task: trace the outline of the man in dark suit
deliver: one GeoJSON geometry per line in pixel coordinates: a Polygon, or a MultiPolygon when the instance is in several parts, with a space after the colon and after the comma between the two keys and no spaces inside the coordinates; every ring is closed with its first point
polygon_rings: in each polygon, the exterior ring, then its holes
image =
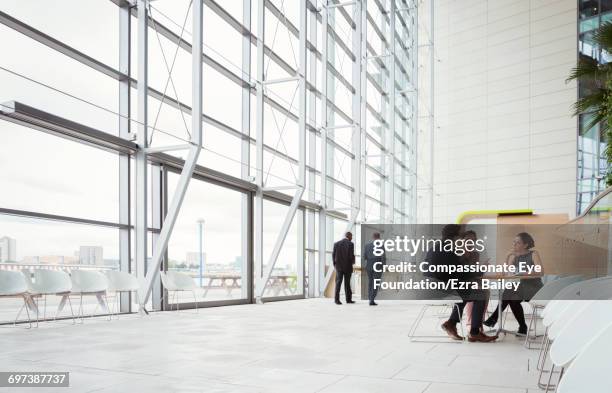
{"type": "Polygon", "coordinates": [[[375,300],[378,290],[379,289],[374,287],[374,280],[382,278],[382,267],[386,262],[386,256],[383,249],[381,247],[382,255],[378,256],[374,255],[374,241],[380,239],[380,233],[376,232],[373,235],[373,240],[369,242],[365,245],[363,254],[366,264],[366,269],[368,276],[368,290],[369,306],[376,306],[377,304],[375,300]]]}
{"type": "MultiPolygon", "coordinates": [[[[482,333],[482,323],[486,302],[486,293],[482,290],[463,289],[454,291],[463,301],[455,305],[448,320],[440,327],[452,338],[456,340],[464,340],[457,332],[456,324],[460,322],[465,305],[469,302],[473,302],[472,313],[472,320],[471,329],[468,336],[468,341],[473,342],[491,342],[496,340],[498,336],[488,336],[482,333]]],[[[431,265],[462,265],[460,257],[453,251],[434,250],[430,250],[425,260],[431,265]]],[[[465,282],[472,281],[477,279],[478,274],[466,273],[431,273],[426,275],[444,282],[455,279],[465,282]]],[[[449,240],[455,241],[460,237],[461,226],[456,224],[450,224],[443,227],[442,232],[442,241],[449,240]]]]}
{"type": "Polygon", "coordinates": [[[354,245],[352,241],[352,233],[347,231],[345,238],[335,243],[333,249],[332,257],[336,275],[335,286],[335,304],[341,304],[339,295],[341,286],[344,279],[344,284],[346,299],[346,303],[355,303],[352,299],[352,292],[350,286],[350,282],[351,276],[355,262],[354,245]]]}

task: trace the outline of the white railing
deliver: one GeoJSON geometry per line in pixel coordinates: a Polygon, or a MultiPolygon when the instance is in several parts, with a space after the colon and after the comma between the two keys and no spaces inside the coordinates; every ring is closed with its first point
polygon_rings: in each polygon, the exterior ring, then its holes
{"type": "Polygon", "coordinates": [[[34,264],[14,263],[0,262],[0,270],[8,270],[15,271],[37,269],[41,269],[59,271],[84,270],[118,270],[117,267],[109,266],[92,265],[70,264],[34,264]]]}

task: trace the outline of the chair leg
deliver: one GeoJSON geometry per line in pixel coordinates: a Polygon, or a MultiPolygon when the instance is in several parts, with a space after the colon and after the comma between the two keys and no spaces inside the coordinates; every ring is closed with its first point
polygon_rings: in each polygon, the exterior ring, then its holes
{"type": "Polygon", "coordinates": [[[532,313],[532,318],[534,322],[533,331],[534,329],[534,338],[535,340],[538,336],[537,331],[537,327],[538,323],[537,323],[539,316],[539,312],[540,308],[536,307],[534,307],[534,311],[532,313]]]}
{"type": "MultiPolygon", "coordinates": [[[[141,313],[141,316],[145,313],[141,312],[141,308],[139,296],[139,292],[138,291],[134,291],[134,295],[135,297],[136,303],[138,306],[138,310],[140,315],[141,313]]],[[[131,303],[130,305],[130,312],[131,310],[131,303]]]]}
{"type": "Polygon", "coordinates": [[[540,348],[537,365],[537,369],[540,370],[540,364],[542,359],[542,355],[548,342],[548,338],[547,331],[548,333],[548,328],[546,328],[543,340],[542,345],[540,348]]]}
{"type": "Polygon", "coordinates": [[[552,377],[555,372],[554,370],[556,365],[552,364],[549,376],[547,383],[543,388],[545,392],[548,392],[551,388],[555,388],[555,391],[560,381],[563,371],[563,369],[561,369],[559,379],[557,382],[557,384],[551,385],[551,383],[552,377]]]}
{"type": "Polygon", "coordinates": [[[19,310],[14,322],[15,326],[23,309],[25,308],[26,314],[28,319],[29,325],[28,329],[32,329],[32,323],[29,312],[28,306],[28,299],[27,295],[22,295],[23,300],[23,304],[21,308],[19,310]]]}
{"type": "Polygon", "coordinates": [[[26,301],[24,296],[24,305],[22,305],[20,309],[19,309],[16,317],[14,323],[15,326],[26,304],[25,303],[26,301]]]}
{"type": "Polygon", "coordinates": [[[420,324],[420,323],[423,318],[426,311],[429,307],[429,305],[425,304],[421,309],[410,329],[408,335],[409,337],[413,338],[417,329],[420,324]]]}
{"type": "Polygon", "coordinates": [[[194,299],[196,312],[199,312],[198,305],[198,303],[195,290],[192,291],[192,292],[194,299]]]}
{"type": "Polygon", "coordinates": [[[83,315],[84,317],[83,300],[83,294],[80,294],[80,302],[79,309],[80,321],[82,325],[84,322],[83,315]]]}
{"type": "MultiPolygon", "coordinates": [[[[108,298],[106,293],[103,294],[104,298],[107,308],[108,313],[109,315],[108,320],[111,321],[112,319],[112,313],[110,309],[110,305],[108,301],[108,298]]],[[[117,297],[116,293],[115,296],[116,297],[117,297]]],[[[116,311],[118,311],[117,309],[116,311]]]]}
{"type": "Polygon", "coordinates": [[[534,320],[535,320],[535,315],[537,311],[535,310],[538,310],[534,307],[531,315],[525,340],[524,345],[526,348],[530,349],[530,334],[534,320]]]}
{"type": "Polygon", "coordinates": [[[38,329],[39,325],[39,310],[40,312],[39,303],[39,298],[36,298],[35,302],[36,304],[36,326],[38,329]]]}
{"type": "Polygon", "coordinates": [[[118,294],[116,291],[115,296],[116,304],[115,315],[117,319],[119,319],[120,309],[121,304],[120,301],[121,295],[120,291],[118,294]]]}
{"type": "Polygon", "coordinates": [[[548,356],[550,350],[551,344],[551,340],[549,339],[546,346],[545,350],[543,354],[543,359],[538,379],[538,386],[542,389],[546,388],[547,390],[550,385],[550,382],[551,376],[555,373],[554,368],[555,368],[554,364],[551,364],[551,369],[549,370],[545,370],[546,357],[548,356]],[[544,384],[541,380],[542,375],[546,373],[550,373],[549,378],[548,384],[544,384]]]}
{"type": "MultiPolygon", "coordinates": [[[[176,309],[177,313],[180,313],[180,308],[177,299],[178,294],[177,291],[172,291],[172,304],[174,304],[176,305],[176,309]]],[[[172,310],[172,305],[171,308],[172,310]]]]}
{"type": "Polygon", "coordinates": [[[76,322],[75,318],[71,301],[70,296],[68,296],[67,299],[70,309],[72,318],[73,320],[73,325],[77,323],[76,322]]]}
{"type": "Polygon", "coordinates": [[[29,311],[26,297],[24,295],[24,307],[27,315],[29,326],[28,328],[31,329],[32,327],[32,323],[29,311]]]}
{"type": "Polygon", "coordinates": [[[564,371],[565,367],[562,367],[560,371],[560,373],[558,381],[555,387],[555,392],[557,392],[559,386],[562,378],[563,378],[564,371]]]}

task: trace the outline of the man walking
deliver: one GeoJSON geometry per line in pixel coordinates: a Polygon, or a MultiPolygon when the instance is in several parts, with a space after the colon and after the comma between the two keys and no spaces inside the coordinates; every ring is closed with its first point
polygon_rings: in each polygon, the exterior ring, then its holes
{"type": "Polygon", "coordinates": [[[351,275],[353,271],[353,265],[355,264],[354,245],[352,241],[352,233],[346,231],[345,238],[335,243],[333,249],[332,257],[336,275],[335,286],[335,304],[342,304],[340,301],[340,288],[344,279],[344,284],[346,300],[347,303],[355,303],[352,299],[352,292],[350,286],[351,275]]]}
{"type": "Polygon", "coordinates": [[[374,255],[374,241],[380,240],[380,233],[375,232],[372,237],[373,240],[369,242],[365,245],[363,254],[365,259],[368,278],[368,290],[369,306],[376,306],[377,304],[375,300],[378,290],[379,289],[374,287],[374,279],[381,279],[382,275],[382,267],[386,262],[386,256],[383,249],[381,247],[382,255],[378,256],[374,255]]]}

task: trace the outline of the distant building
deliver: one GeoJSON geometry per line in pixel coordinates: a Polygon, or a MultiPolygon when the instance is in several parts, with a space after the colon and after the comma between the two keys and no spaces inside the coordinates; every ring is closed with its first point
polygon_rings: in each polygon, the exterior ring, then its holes
{"type": "Polygon", "coordinates": [[[99,266],[104,265],[103,254],[103,247],[99,246],[80,246],[79,251],[79,264],[84,265],[95,265],[99,266]]]}
{"type": "Polygon", "coordinates": [[[7,236],[3,236],[5,237],[0,238],[0,262],[16,262],[16,240],[7,236]]]}
{"type": "Polygon", "coordinates": [[[30,264],[34,264],[57,265],[74,264],[78,262],[78,258],[73,256],[55,255],[42,255],[38,256],[24,256],[21,263],[30,264]]]}

